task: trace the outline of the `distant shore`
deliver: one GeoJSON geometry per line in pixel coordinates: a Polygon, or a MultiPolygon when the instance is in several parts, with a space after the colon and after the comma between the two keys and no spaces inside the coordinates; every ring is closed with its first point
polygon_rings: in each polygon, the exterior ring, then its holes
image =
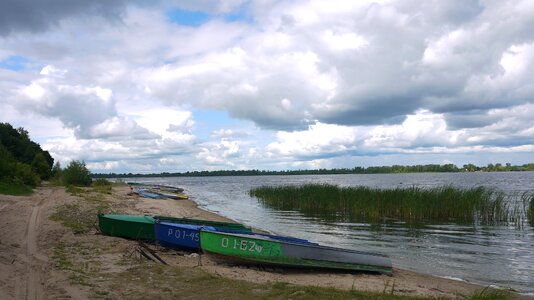
{"type": "Polygon", "coordinates": [[[477,166],[473,164],[466,164],[461,167],[451,164],[437,165],[439,164],[418,165],[402,166],[404,165],[382,166],[344,168],[301,170],[286,170],[282,171],[262,170],[227,170],[205,171],[170,172],[152,173],[143,174],[137,173],[95,173],[91,175],[95,178],[126,178],[159,177],[193,177],[216,176],[254,176],[277,175],[326,175],[349,174],[399,174],[422,173],[454,173],[477,172],[517,172],[534,171],[534,163],[520,165],[502,164],[489,164],[486,166],[477,166]]]}

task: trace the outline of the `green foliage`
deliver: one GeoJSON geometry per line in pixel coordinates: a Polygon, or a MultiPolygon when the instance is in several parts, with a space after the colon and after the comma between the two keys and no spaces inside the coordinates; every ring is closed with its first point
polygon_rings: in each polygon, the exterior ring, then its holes
{"type": "Polygon", "coordinates": [[[42,153],[49,166],[53,165],[54,160],[47,151],[43,151],[38,144],[30,140],[28,131],[23,128],[14,129],[9,123],[0,123],[0,144],[3,144],[16,160],[27,164],[31,164],[34,158],[37,153],[42,153]]]}
{"type": "Polygon", "coordinates": [[[46,180],[50,178],[51,176],[51,167],[48,163],[43,153],[39,151],[35,156],[31,164],[32,169],[41,179],[46,180]]]}
{"type": "Polygon", "coordinates": [[[532,194],[524,193],[522,197],[524,207],[526,212],[526,216],[529,223],[534,227],[534,194],[532,194]]]}
{"type": "Polygon", "coordinates": [[[470,172],[474,172],[480,170],[480,168],[473,164],[470,163],[468,164],[463,165],[463,168],[466,170],[464,171],[470,172]]]}
{"type": "Polygon", "coordinates": [[[51,177],[54,178],[59,178],[61,175],[62,171],[60,161],[56,162],[52,168],[51,173],[51,177]]]}
{"type": "Polygon", "coordinates": [[[33,192],[31,188],[30,187],[19,182],[14,182],[3,179],[5,180],[0,180],[0,194],[19,196],[29,195],[33,192]]]}
{"type": "Polygon", "coordinates": [[[92,185],[94,190],[98,192],[107,194],[111,194],[112,190],[112,182],[109,181],[103,178],[100,178],[93,181],[92,185]]]}
{"type": "Polygon", "coordinates": [[[509,291],[489,288],[484,288],[474,293],[465,299],[468,300],[500,300],[515,299],[514,295],[510,292],[509,291]]]}
{"type": "Polygon", "coordinates": [[[92,184],[94,187],[99,186],[112,186],[112,182],[108,181],[108,180],[103,178],[99,178],[92,182],[92,184]]]}
{"type": "Polygon", "coordinates": [[[70,185],[69,184],[66,188],[66,192],[74,196],[82,196],[86,194],[86,191],[82,188],[76,186],[70,185]]]}
{"type": "Polygon", "coordinates": [[[250,195],[259,198],[264,205],[278,210],[296,210],[310,216],[332,220],[379,223],[389,218],[401,220],[411,223],[430,222],[442,222],[494,224],[508,221],[510,216],[505,202],[503,193],[481,187],[469,189],[460,189],[448,186],[426,189],[416,187],[406,188],[382,189],[363,187],[348,187],[340,188],[336,186],[327,184],[309,184],[301,186],[261,187],[250,190],[250,195]]]}
{"type": "Polygon", "coordinates": [[[34,187],[40,183],[41,179],[48,179],[50,176],[50,170],[53,160],[48,151],[43,151],[38,144],[30,140],[28,132],[22,128],[14,129],[9,123],[0,123],[0,179],[15,186],[26,185],[34,187]]]}
{"type": "Polygon", "coordinates": [[[34,173],[30,166],[26,164],[18,162],[15,165],[14,180],[33,187],[37,186],[40,182],[40,179],[38,175],[34,173]]]}
{"type": "Polygon", "coordinates": [[[62,177],[64,185],[89,186],[92,181],[90,172],[87,168],[85,162],[81,161],[73,160],[69,164],[62,172],[62,177]]]}
{"type": "Polygon", "coordinates": [[[12,179],[15,169],[15,160],[11,154],[7,149],[6,147],[1,144],[0,145],[0,179],[7,178],[12,179]]]}

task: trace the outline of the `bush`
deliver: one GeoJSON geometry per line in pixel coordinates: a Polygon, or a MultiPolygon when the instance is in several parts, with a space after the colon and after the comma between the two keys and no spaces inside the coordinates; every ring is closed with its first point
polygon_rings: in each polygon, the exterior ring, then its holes
{"type": "Polygon", "coordinates": [[[46,180],[50,178],[51,174],[51,167],[48,163],[43,153],[39,151],[35,156],[31,164],[32,169],[42,180],[46,180]]]}
{"type": "Polygon", "coordinates": [[[52,178],[59,179],[61,177],[62,171],[60,162],[58,160],[53,166],[51,170],[51,176],[52,178]]]}
{"type": "Polygon", "coordinates": [[[85,162],[81,161],[73,160],[69,164],[62,172],[63,183],[67,186],[69,185],[82,186],[90,186],[92,181],[90,172],[87,168],[85,162]]]}
{"type": "Polygon", "coordinates": [[[15,173],[14,180],[22,182],[22,183],[30,186],[33,187],[37,186],[40,182],[40,180],[39,176],[34,173],[29,165],[23,163],[17,162],[15,165],[15,173]]]}
{"type": "Polygon", "coordinates": [[[93,189],[98,192],[107,194],[111,194],[112,190],[112,182],[109,181],[103,178],[100,178],[93,181],[92,186],[93,184],[93,189]]]}
{"type": "Polygon", "coordinates": [[[93,181],[92,185],[95,186],[111,186],[112,184],[111,182],[104,178],[100,178],[93,181]]]}
{"type": "Polygon", "coordinates": [[[15,161],[14,159],[7,149],[1,144],[0,145],[0,179],[7,178],[12,180],[12,176],[15,172],[15,161]]]}
{"type": "Polygon", "coordinates": [[[18,196],[29,195],[33,192],[32,188],[20,182],[12,181],[4,179],[0,179],[0,194],[11,195],[18,196]]]}

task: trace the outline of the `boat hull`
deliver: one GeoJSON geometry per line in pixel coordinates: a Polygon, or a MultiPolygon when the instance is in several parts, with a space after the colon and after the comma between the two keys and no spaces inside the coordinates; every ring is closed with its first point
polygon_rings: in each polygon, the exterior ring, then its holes
{"type": "Polygon", "coordinates": [[[214,221],[195,219],[183,218],[179,218],[164,216],[155,216],[154,218],[164,222],[170,223],[183,224],[210,226],[218,228],[222,228],[233,231],[252,232],[251,228],[239,223],[234,223],[218,221],[214,221]]]}
{"type": "Polygon", "coordinates": [[[155,240],[154,229],[155,220],[152,216],[138,215],[129,215],[107,214],[98,215],[100,229],[103,234],[111,236],[115,236],[138,240],[155,240]]]}
{"type": "MultiPolygon", "coordinates": [[[[165,248],[189,250],[190,251],[198,251],[200,248],[200,229],[202,226],[198,225],[170,223],[157,221],[155,225],[155,235],[157,243],[165,248]]],[[[214,231],[217,229],[211,227],[210,229],[214,231]]]]}
{"type": "Polygon", "coordinates": [[[330,247],[322,246],[311,243],[296,243],[288,241],[277,240],[267,237],[248,236],[239,234],[216,232],[202,230],[200,234],[200,242],[202,250],[205,252],[228,257],[235,261],[251,264],[263,264],[293,267],[320,268],[349,270],[368,271],[383,273],[392,273],[392,267],[390,259],[386,256],[377,254],[330,247]]]}
{"type": "Polygon", "coordinates": [[[192,251],[200,251],[200,231],[205,230],[230,233],[237,233],[249,236],[267,237],[283,241],[290,241],[294,243],[310,243],[309,241],[291,237],[279,236],[275,236],[259,233],[255,233],[248,231],[237,231],[228,227],[216,227],[205,225],[181,224],[166,222],[157,219],[155,226],[155,234],[157,243],[162,246],[167,248],[182,249],[192,251]]]}

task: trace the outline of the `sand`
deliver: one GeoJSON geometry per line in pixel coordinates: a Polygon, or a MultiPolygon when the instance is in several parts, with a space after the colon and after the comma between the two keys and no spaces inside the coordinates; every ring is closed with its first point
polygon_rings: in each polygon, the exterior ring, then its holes
{"type": "MultiPolygon", "coordinates": [[[[39,187],[32,196],[12,196],[0,195],[0,299],[50,299],[65,298],[82,299],[88,297],[88,289],[68,282],[66,272],[56,269],[51,261],[52,250],[59,240],[72,239],[72,232],[58,223],[47,218],[54,212],[56,205],[77,202],[76,197],[69,195],[61,187],[39,187]]],[[[455,297],[468,295],[484,287],[465,282],[435,277],[395,268],[392,276],[352,272],[343,272],[297,269],[245,267],[217,263],[208,256],[202,255],[200,268],[210,273],[229,278],[259,283],[282,282],[298,285],[309,285],[350,290],[353,289],[383,292],[385,287],[391,288],[394,284],[395,294],[443,297],[455,297]]],[[[231,221],[221,216],[201,209],[191,200],[158,200],[143,198],[131,194],[128,187],[115,187],[112,195],[107,196],[113,207],[123,213],[157,215],[164,215],[222,221],[231,221]]],[[[172,251],[157,251],[171,266],[196,267],[199,262],[198,256],[185,253],[177,254],[172,251]]],[[[95,235],[96,230],[90,234],[76,236],[76,239],[89,241],[97,239],[123,240],[118,238],[95,235]]],[[[120,256],[102,255],[103,265],[107,261],[119,260],[120,256]]],[[[125,240],[120,242],[126,245],[135,243],[125,240]]]]}

